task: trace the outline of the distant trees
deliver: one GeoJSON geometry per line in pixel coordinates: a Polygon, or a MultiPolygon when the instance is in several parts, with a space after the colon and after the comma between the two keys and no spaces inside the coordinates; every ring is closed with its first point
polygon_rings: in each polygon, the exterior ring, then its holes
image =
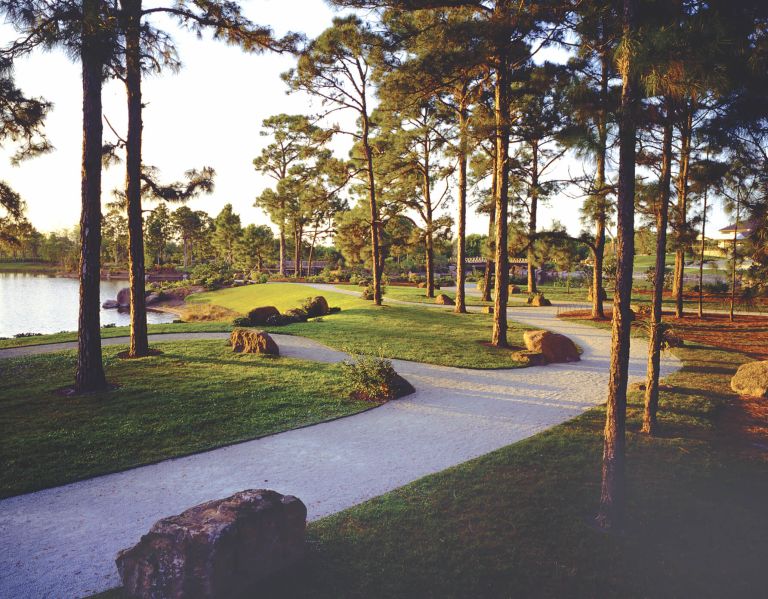
{"type": "Polygon", "coordinates": [[[370,236],[374,295],[374,303],[380,306],[382,302],[381,284],[383,263],[380,256],[381,229],[374,164],[374,154],[371,145],[372,124],[371,119],[373,94],[372,83],[372,71],[381,51],[381,40],[368,24],[355,16],[335,18],[332,26],[309,44],[299,55],[297,67],[284,74],[284,79],[293,90],[303,90],[317,97],[332,110],[350,110],[357,116],[358,129],[350,131],[337,130],[352,136],[361,146],[363,163],[361,167],[367,175],[367,182],[371,232],[370,236]]]}

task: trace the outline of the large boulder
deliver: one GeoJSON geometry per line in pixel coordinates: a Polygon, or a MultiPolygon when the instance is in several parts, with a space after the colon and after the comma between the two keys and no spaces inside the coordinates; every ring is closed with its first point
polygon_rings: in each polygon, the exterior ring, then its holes
{"type": "Polygon", "coordinates": [[[274,574],[288,570],[305,556],[306,507],[298,498],[262,489],[242,491],[225,499],[210,501],[191,508],[178,515],[162,519],[155,523],[134,547],[118,552],[116,563],[123,586],[123,592],[127,597],[146,599],[192,599],[255,596],[258,583],[274,574]]]}
{"type": "Polygon", "coordinates": [[[230,337],[230,342],[234,352],[245,353],[253,353],[279,356],[279,350],[278,346],[271,336],[267,332],[250,329],[239,328],[233,330],[230,337]]]}
{"type": "Polygon", "coordinates": [[[116,309],[120,307],[118,302],[115,300],[107,300],[102,304],[102,308],[107,309],[116,309]]]}
{"type": "Polygon", "coordinates": [[[303,305],[303,309],[309,318],[324,316],[330,313],[329,305],[326,299],[322,296],[316,296],[307,299],[303,305]]]}
{"type": "Polygon", "coordinates": [[[125,308],[130,306],[130,288],[123,288],[118,291],[116,299],[118,307],[125,308]]]}
{"type": "Polygon", "coordinates": [[[511,356],[514,361],[522,363],[528,366],[537,366],[546,365],[547,361],[544,355],[540,352],[528,351],[516,351],[511,356]]]}
{"type": "Polygon", "coordinates": [[[528,297],[527,303],[534,307],[543,307],[552,305],[550,300],[546,299],[542,293],[535,293],[528,297]]]}
{"type": "Polygon", "coordinates": [[[157,293],[151,293],[146,295],[145,302],[146,305],[151,305],[161,301],[161,294],[157,293]]]}
{"type": "Polygon", "coordinates": [[[442,305],[455,305],[454,300],[447,295],[440,293],[435,298],[435,304],[442,305]]]}
{"type": "Polygon", "coordinates": [[[746,363],[740,366],[731,380],[731,389],[740,395],[754,397],[768,397],[768,361],[757,361],[746,363]]]}
{"type": "Polygon", "coordinates": [[[524,332],[524,340],[528,351],[543,354],[548,363],[558,363],[579,361],[580,357],[576,345],[567,337],[563,335],[543,330],[536,330],[524,332]]]}
{"type": "Polygon", "coordinates": [[[510,295],[519,294],[521,293],[521,288],[516,285],[512,284],[508,286],[508,292],[510,295]]]}
{"type": "Polygon", "coordinates": [[[252,326],[265,325],[270,317],[280,317],[280,312],[275,306],[263,306],[255,308],[248,312],[247,316],[252,326]]]}

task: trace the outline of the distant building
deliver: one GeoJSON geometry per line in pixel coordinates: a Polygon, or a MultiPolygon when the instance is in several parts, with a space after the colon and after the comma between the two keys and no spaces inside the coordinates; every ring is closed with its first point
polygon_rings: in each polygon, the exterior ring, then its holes
{"type": "MultiPolygon", "coordinates": [[[[749,222],[740,222],[735,224],[731,224],[725,227],[720,229],[715,233],[711,235],[707,235],[706,239],[715,242],[718,248],[725,250],[729,249],[733,242],[735,233],[737,245],[740,245],[751,237],[757,227],[753,223],[749,222]]],[[[701,234],[697,238],[701,240],[701,234]]]]}

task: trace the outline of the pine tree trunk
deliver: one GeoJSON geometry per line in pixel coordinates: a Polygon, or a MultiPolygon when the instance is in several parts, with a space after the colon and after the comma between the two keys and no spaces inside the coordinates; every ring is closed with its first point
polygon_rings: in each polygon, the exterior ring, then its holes
{"type": "Polygon", "coordinates": [[[692,103],[687,109],[686,121],[682,129],[681,134],[680,169],[678,180],[677,232],[678,236],[675,258],[675,265],[673,289],[675,301],[675,318],[682,318],[684,314],[683,299],[684,284],[685,234],[687,219],[687,203],[691,137],[692,133],[692,119],[694,110],[692,103]]]}
{"type": "Polygon", "coordinates": [[[369,199],[371,226],[371,241],[374,296],[374,304],[380,306],[382,303],[382,292],[381,288],[382,268],[380,246],[379,216],[376,196],[375,181],[372,153],[369,143],[369,123],[367,114],[364,110],[362,117],[363,131],[362,139],[368,177],[369,199]]]}
{"type": "MultiPolygon", "coordinates": [[[[634,252],[634,207],[636,123],[635,119],[636,85],[630,66],[633,56],[626,56],[623,63],[619,139],[620,153],[617,210],[617,277],[613,308],[611,355],[603,450],[601,495],[597,523],[602,529],[618,529],[622,527],[625,504],[625,435],[626,395],[632,313],[630,309],[634,252]]],[[[623,34],[626,39],[634,39],[637,0],[623,0],[623,34]]]]}
{"type": "Polygon", "coordinates": [[[732,245],[732,261],[731,284],[731,291],[729,315],[729,321],[734,323],[735,317],[735,307],[736,285],[736,260],[737,262],[738,229],[740,213],[740,196],[737,195],[736,212],[736,217],[732,245]]]}
{"type": "Polygon", "coordinates": [[[81,187],[82,210],[80,224],[80,235],[81,251],[79,268],[80,272],[79,314],[78,323],[78,353],[74,388],[77,393],[91,392],[105,389],[107,385],[102,360],[100,330],[100,269],[101,213],[102,91],[103,50],[99,32],[100,28],[99,1],[95,0],[83,0],[82,58],[83,112],[82,176],[81,187]]]}
{"type": "Polygon", "coordinates": [[[508,244],[508,196],[509,180],[508,157],[510,129],[509,82],[509,59],[506,48],[500,49],[499,64],[496,71],[495,94],[494,103],[496,155],[495,165],[497,186],[494,191],[496,219],[495,246],[495,284],[492,344],[497,347],[507,347],[507,312],[509,269],[508,244]]]}
{"type": "Polygon", "coordinates": [[[459,112],[459,126],[460,134],[458,160],[459,171],[458,176],[458,203],[457,226],[456,293],[454,312],[459,313],[466,313],[465,286],[466,240],[466,213],[467,179],[467,118],[466,111],[462,106],[459,112]]]}
{"type": "MultiPolygon", "coordinates": [[[[705,243],[706,224],[707,216],[708,186],[706,183],[703,198],[702,221],[700,255],[699,278],[698,319],[704,319],[703,302],[703,274],[705,251],[706,244],[705,243]]],[[[707,154],[707,160],[709,159],[707,154]]]]}
{"type": "Polygon", "coordinates": [[[285,274],[285,266],[286,246],[286,242],[285,229],[284,224],[281,224],[279,234],[279,275],[284,278],[285,274]]]}
{"type": "Polygon", "coordinates": [[[592,287],[592,318],[601,319],[605,318],[603,299],[603,267],[606,237],[607,203],[607,194],[605,174],[605,168],[607,148],[607,112],[606,107],[608,100],[608,58],[606,52],[601,52],[601,107],[598,119],[598,149],[596,159],[596,171],[595,190],[598,200],[595,228],[594,264],[592,287]]]}
{"type": "Polygon", "coordinates": [[[302,237],[300,229],[297,226],[294,231],[294,244],[295,242],[294,255],[295,264],[294,271],[294,277],[298,279],[301,275],[301,258],[302,260],[301,251],[301,241],[302,237]]]}
{"type": "Polygon", "coordinates": [[[670,192],[673,130],[671,110],[668,102],[662,142],[662,167],[660,179],[660,191],[655,213],[657,233],[656,254],[652,306],[650,321],[651,326],[648,350],[648,361],[642,432],[652,435],[656,433],[659,390],[660,358],[662,338],[661,322],[662,318],[662,305],[666,256],[666,241],[670,192]]]}
{"type": "Polygon", "coordinates": [[[530,208],[528,238],[527,259],[527,281],[528,293],[537,293],[536,274],[534,263],[535,257],[534,252],[534,248],[537,226],[537,215],[539,190],[538,171],[538,146],[536,142],[531,143],[532,157],[532,176],[530,195],[530,208]]]}
{"type": "MultiPolygon", "coordinates": [[[[495,198],[497,183],[497,172],[494,164],[492,179],[492,191],[493,199],[489,214],[489,226],[488,235],[490,250],[493,256],[495,252],[495,244],[494,240],[496,223],[495,222],[496,209],[495,198]]],[[[491,302],[492,275],[495,262],[491,259],[487,259],[485,264],[484,281],[483,291],[481,300],[485,302],[491,302]]]]}
{"type": "MultiPolygon", "coordinates": [[[[433,232],[433,218],[431,200],[429,176],[425,174],[424,179],[423,189],[425,204],[425,224],[426,228],[425,235],[425,256],[426,278],[426,296],[433,299],[435,294],[434,269],[434,255],[433,232]]],[[[425,173],[429,172],[429,163],[425,162],[425,173]]]]}
{"type": "MultiPolygon", "coordinates": [[[[141,79],[141,43],[140,36],[141,0],[121,0],[124,20],[126,47],[126,88],[128,107],[128,128],[126,144],[126,192],[129,242],[130,316],[131,324],[129,357],[141,357],[149,354],[147,326],[143,226],[141,198],[142,104],[141,79]]],[[[161,258],[162,249],[158,256],[158,265],[161,258]]]]}

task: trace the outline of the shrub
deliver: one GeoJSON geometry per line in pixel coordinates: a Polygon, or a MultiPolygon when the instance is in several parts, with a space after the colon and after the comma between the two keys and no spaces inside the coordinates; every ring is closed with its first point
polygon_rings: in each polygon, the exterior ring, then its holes
{"type": "Polygon", "coordinates": [[[42,333],[26,332],[22,332],[24,333],[18,333],[13,335],[14,338],[26,338],[31,337],[42,336],[42,333]]]}
{"type": "Polygon", "coordinates": [[[103,325],[102,324],[102,328],[115,328],[116,326],[116,324],[114,323],[108,323],[103,325]]]}
{"type": "Polygon", "coordinates": [[[325,315],[329,313],[329,307],[326,299],[322,296],[307,297],[301,305],[301,309],[311,318],[325,315]]]}
{"type": "Polygon", "coordinates": [[[234,276],[233,272],[230,266],[223,263],[209,263],[205,264],[199,264],[192,268],[189,279],[190,282],[196,285],[201,285],[209,289],[216,289],[232,283],[234,276]]]}
{"type": "MultiPolygon", "coordinates": [[[[374,300],[374,287],[372,282],[369,282],[361,295],[362,299],[367,300],[374,300]]],[[[382,296],[386,293],[386,287],[382,284],[381,288],[381,292],[382,296]]]]}
{"type": "Polygon", "coordinates": [[[264,306],[255,308],[248,312],[247,316],[252,326],[267,324],[270,317],[276,316],[280,316],[279,310],[273,306],[264,306]]]}
{"type": "Polygon", "coordinates": [[[389,360],[379,357],[359,355],[353,360],[343,361],[342,366],[346,383],[351,387],[351,393],[353,397],[360,400],[377,402],[390,400],[396,396],[398,376],[389,360]]]}
{"type": "Polygon", "coordinates": [[[286,311],[284,315],[286,319],[290,319],[291,322],[305,322],[308,318],[308,314],[304,309],[298,308],[294,308],[286,311]]]}
{"type": "Polygon", "coordinates": [[[246,316],[238,316],[232,320],[232,326],[237,327],[250,327],[251,325],[250,319],[246,316]]]}
{"type": "Polygon", "coordinates": [[[341,312],[341,307],[337,306],[333,306],[329,308],[329,314],[333,314],[341,312]]]}

